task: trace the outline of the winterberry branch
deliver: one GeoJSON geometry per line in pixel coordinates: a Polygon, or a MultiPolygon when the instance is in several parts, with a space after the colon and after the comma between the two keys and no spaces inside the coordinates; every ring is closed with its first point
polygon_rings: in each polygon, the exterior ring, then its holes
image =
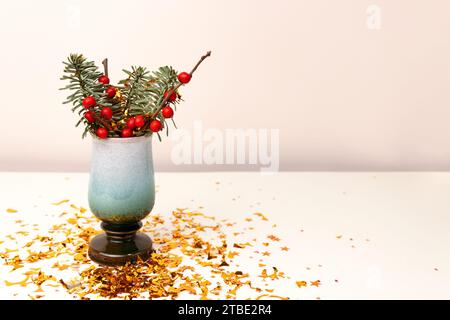
{"type": "MultiPolygon", "coordinates": [[[[168,94],[163,100],[157,109],[150,118],[150,119],[155,118],[166,104],[170,97],[170,94],[168,94]]],[[[194,67],[189,74],[192,78],[193,73],[196,71],[199,66],[205,59],[211,55],[211,51],[209,51],[204,55],[203,55],[194,67]]],[[[175,86],[175,87],[170,89],[170,91],[175,92],[176,92],[178,88],[179,88],[184,84],[180,82],[175,86]]]]}
{"type": "Polygon", "coordinates": [[[110,124],[105,121],[100,117],[98,117],[94,110],[91,108],[89,108],[89,112],[90,110],[94,119],[94,121],[99,123],[110,131],[113,131],[112,126],[111,128],[110,124]]]}
{"type": "Polygon", "coordinates": [[[211,55],[211,51],[208,51],[205,55],[201,57],[201,58],[197,63],[193,69],[191,70],[190,75],[191,77],[195,71],[196,71],[198,67],[205,59],[211,55]]]}

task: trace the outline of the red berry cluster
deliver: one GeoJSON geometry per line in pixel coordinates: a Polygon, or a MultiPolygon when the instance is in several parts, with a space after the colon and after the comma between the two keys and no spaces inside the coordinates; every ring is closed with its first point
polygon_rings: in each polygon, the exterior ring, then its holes
{"type": "MultiPolygon", "coordinates": [[[[84,117],[90,124],[98,121],[101,125],[103,121],[110,121],[113,117],[113,112],[111,108],[107,107],[102,107],[100,111],[100,115],[96,114],[93,108],[97,105],[97,100],[92,96],[87,96],[82,100],[82,104],[87,110],[84,115],[84,117]]],[[[126,121],[125,126],[121,131],[121,137],[126,138],[134,136],[134,130],[139,129],[145,126],[147,122],[144,115],[135,115],[137,116],[129,117],[126,121]]],[[[164,93],[164,98],[167,102],[165,106],[161,109],[161,115],[167,119],[173,117],[174,111],[169,104],[175,102],[179,96],[175,90],[169,90],[164,93]]],[[[109,86],[110,80],[106,75],[102,75],[97,80],[108,88],[105,91],[106,96],[111,99],[116,96],[117,90],[114,86],[109,86]]],[[[159,132],[163,126],[160,120],[154,119],[149,119],[148,128],[153,132],[159,132]]],[[[191,78],[190,73],[182,72],[177,76],[180,83],[185,84],[189,82],[191,78]]],[[[96,131],[96,134],[99,138],[104,139],[108,137],[109,132],[107,128],[103,127],[99,127],[96,131]]]]}
{"type": "MultiPolygon", "coordinates": [[[[100,119],[108,121],[112,119],[113,115],[112,109],[108,107],[102,107],[100,111],[100,115],[98,116],[93,109],[97,104],[96,99],[92,96],[86,96],[82,101],[82,106],[88,110],[84,113],[84,117],[89,123],[93,123],[100,118],[100,119]]],[[[108,86],[108,87],[105,91],[106,96],[109,98],[114,98],[116,94],[117,89],[112,86],[108,86]]],[[[107,138],[108,134],[108,129],[101,127],[96,130],[96,135],[100,138],[107,138]]],[[[110,79],[105,75],[101,75],[98,79],[99,83],[101,83],[105,85],[109,85],[110,79]]]]}
{"type": "Polygon", "coordinates": [[[133,130],[136,128],[140,128],[144,126],[145,124],[145,119],[143,115],[136,115],[138,116],[128,118],[126,122],[126,126],[121,132],[121,137],[125,137],[124,138],[133,136],[133,130]]]}

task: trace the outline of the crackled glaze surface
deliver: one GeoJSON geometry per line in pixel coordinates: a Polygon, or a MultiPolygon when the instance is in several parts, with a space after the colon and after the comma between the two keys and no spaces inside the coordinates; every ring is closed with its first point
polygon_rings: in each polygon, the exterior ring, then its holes
{"type": "Polygon", "coordinates": [[[90,207],[95,216],[103,221],[124,223],[139,221],[149,214],[153,207],[155,198],[154,172],[153,167],[151,137],[123,138],[116,138],[100,139],[93,137],[92,155],[88,195],[90,207]]]}

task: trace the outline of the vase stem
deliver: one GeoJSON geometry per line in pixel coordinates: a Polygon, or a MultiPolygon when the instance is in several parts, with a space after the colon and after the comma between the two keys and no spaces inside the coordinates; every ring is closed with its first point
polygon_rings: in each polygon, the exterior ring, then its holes
{"type": "Polygon", "coordinates": [[[106,222],[102,222],[101,227],[106,233],[107,237],[110,241],[117,242],[122,242],[131,241],[135,235],[138,230],[142,227],[142,223],[140,222],[125,224],[117,224],[106,222]]]}

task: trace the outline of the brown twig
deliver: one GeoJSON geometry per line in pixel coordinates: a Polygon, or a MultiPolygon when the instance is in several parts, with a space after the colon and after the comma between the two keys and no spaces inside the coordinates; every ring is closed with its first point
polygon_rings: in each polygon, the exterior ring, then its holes
{"type": "Polygon", "coordinates": [[[104,67],[104,75],[108,76],[108,60],[106,57],[102,62],[102,63],[104,67]]]}
{"type": "MultiPolygon", "coordinates": [[[[196,71],[199,66],[205,59],[211,55],[211,51],[209,51],[204,55],[203,55],[194,67],[189,74],[190,74],[191,78],[193,74],[196,71]]],[[[168,94],[167,97],[164,98],[160,105],[150,118],[151,119],[156,117],[165,105],[170,97],[170,94],[168,94]]],[[[170,91],[174,92],[178,91],[176,90],[184,84],[180,82],[174,88],[170,89],[170,91]]]]}
{"type": "Polygon", "coordinates": [[[191,70],[190,75],[192,76],[194,72],[195,72],[198,67],[203,61],[204,60],[211,55],[211,51],[208,51],[205,55],[201,57],[201,58],[197,63],[193,69],[191,70]]]}
{"type": "MultiPolygon", "coordinates": [[[[108,122],[103,120],[102,118],[97,116],[95,112],[92,110],[91,110],[95,121],[99,122],[102,125],[108,129],[108,131],[115,131],[112,127],[108,122]]],[[[102,62],[104,69],[104,76],[105,74],[108,78],[108,58],[105,58],[102,62]]]]}
{"type": "Polygon", "coordinates": [[[105,121],[100,117],[98,117],[94,110],[91,108],[89,108],[89,111],[91,111],[94,118],[94,121],[100,123],[100,124],[108,129],[108,131],[114,131],[110,124],[105,121]]]}

